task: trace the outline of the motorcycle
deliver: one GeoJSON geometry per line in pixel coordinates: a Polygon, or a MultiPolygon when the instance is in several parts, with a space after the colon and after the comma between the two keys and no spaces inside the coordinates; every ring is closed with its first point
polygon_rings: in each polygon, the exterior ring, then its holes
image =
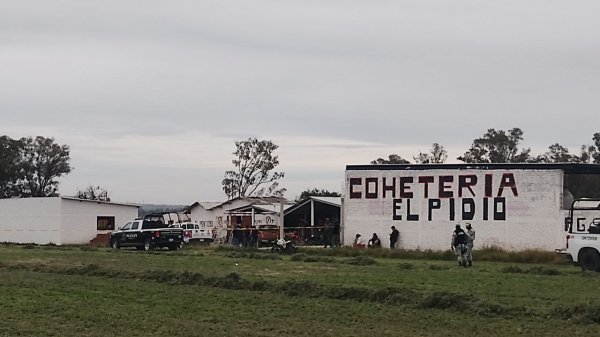
{"type": "Polygon", "coordinates": [[[275,244],[271,249],[272,254],[273,253],[277,253],[281,254],[285,253],[292,254],[297,252],[297,248],[293,244],[292,240],[280,239],[278,239],[275,244]]]}

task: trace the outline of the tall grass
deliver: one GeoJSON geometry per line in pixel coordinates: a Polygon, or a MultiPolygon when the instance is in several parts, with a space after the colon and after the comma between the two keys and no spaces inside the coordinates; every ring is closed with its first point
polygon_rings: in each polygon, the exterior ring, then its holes
{"type": "MultiPolygon", "coordinates": [[[[398,249],[394,250],[386,249],[357,249],[350,247],[338,247],[333,249],[315,248],[301,248],[301,252],[312,255],[347,257],[367,256],[375,258],[380,258],[428,260],[444,260],[448,261],[456,259],[455,253],[450,250],[443,251],[435,250],[410,250],[398,249]]],[[[566,264],[566,260],[563,256],[553,252],[532,249],[520,251],[508,251],[496,246],[486,246],[473,251],[474,261],[487,261],[517,263],[538,263],[561,264],[566,264]]]]}

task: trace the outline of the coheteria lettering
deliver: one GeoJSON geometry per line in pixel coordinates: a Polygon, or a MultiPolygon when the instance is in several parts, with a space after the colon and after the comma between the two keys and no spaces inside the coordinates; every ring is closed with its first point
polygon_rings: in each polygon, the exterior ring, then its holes
{"type": "Polygon", "coordinates": [[[461,220],[472,220],[476,218],[483,220],[506,221],[506,196],[518,197],[517,184],[513,173],[502,173],[498,180],[493,174],[485,174],[482,184],[478,182],[478,176],[473,174],[429,176],[421,176],[349,178],[349,199],[392,199],[392,219],[400,221],[431,221],[442,213],[442,209],[447,210],[445,214],[450,221],[461,220]],[[415,194],[420,194],[426,200],[426,210],[415,211],[415,203],[424,204],[420,201],[415,201],[415,194]],[[411,199],[414,203],[411,210],[411,199]]]}

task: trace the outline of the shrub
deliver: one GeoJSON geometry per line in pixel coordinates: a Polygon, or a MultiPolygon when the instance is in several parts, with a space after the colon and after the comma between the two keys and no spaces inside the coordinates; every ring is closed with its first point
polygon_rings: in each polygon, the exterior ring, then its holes
{"type": "Polygon", "coordinates": [[[409,263],[401,263],[397,266],[401,269],[407,270],[409,269],[413,269],[414,267],[414,265],[409,263]]]}
{"type": "Polygon", "coordinates": [[[547,268],[539,266],[537,267],[533,267],[527,270],[527,273],[532,274],[547,275],[551,275],[551,276],[555,275],[559,275],[563,274],[558,270],[553,268],[547,268]]]}
{"type": "Polygon", "coordinates": [[[83,246],[79,249],[82,251],[98,251],[100,250],[96,247],[90,246],[83,246]]]}
{"type": "Polygon", "coordinates": [[[430,265],[429,265],[428,269],[431,270],[439,271],[443,270],[447,270],[451,267],[445,265],[441,265],[434,264],[430,265]]]}
{"type": "Polygon", "coordinates": [[[291,261],[303,261],[307,258],[307,254],[303,253],[298,253],[291,255],[290,258],[291,261]]]}
{"type": "Polygon", "coordinates": [[[454,309],[464,311],[469,307],[472,302],[472,298],[468,295],[451,293],[442,291],[443,292],[435,292],[426,296],[423,299],[419,305],[424,308],[445,309],[454,309]]]}
{"type": "Polygon", "coordinates": [[[509,266],[502,268],[500,271],[503,273],[523,273],[524,271],[520,268],[516,266],[509,266]]]}
{"type": "Polygon", "coordinates": [[[596,304],[576,304],[576,305],[564,307],[560,307],[553,309],[550,315],[554,317],[568,320],[572,320],[578,323],[600,323],[600,306],[596,304]]]}
{"type": "Polygon", "coordinates": [[[501,269],[501,272],[506,273],[516,273],[545,275],[549,275],[551,276],[555,275],[559,275],[563,274],[558,270],[553,268],[547,268],[539,266],[533,267],[525,270],[520,268],[516,266],[509,266],[501,269]]]}
{"type": "Polygon", "coordinates": [[[354,265],[362,265],[360,266],[372,265],[377,264],[377,261],[370,257],[366,256],[360,256],[352,258],[351,258],[343,262],[344,263],[354,265]]]}

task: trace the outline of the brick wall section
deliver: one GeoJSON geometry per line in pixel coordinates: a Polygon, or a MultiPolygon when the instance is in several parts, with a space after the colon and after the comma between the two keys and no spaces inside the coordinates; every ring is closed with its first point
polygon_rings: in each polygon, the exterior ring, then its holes
{"type": "Polygon", "coordinates": [[[476,246],[494,245],[511,250],[535,249],[552,250],[563,246],[563,229],[564,213],[561,209],[563,185],[563,170],[534,170],[436,169],[432,170],[347,170],[344,204],[344,242],[349,245],[357,232],[367,239],[375,232],[380,236],[385,247],[389,247],[390,226],[394,225],[400,232],[399,247],[410,249],[425,249],[444,250],[450,247],[451,234],[456,223],[463,226],[469,221],[477,232],[476,246]],[[474,212],[473,220],[463,220],[462,203],[465,202],[465,217],[474,212]],[[383,196],[383,177],[387,186],[393,186],[395,197],[390,189],[383,196]],[[419,183],[419,177],[433,177],[433,183],[419,183]],[[454,200],[455,219],[451,219],[451,200],[454,200]],[[494,217],[494,202],[498,203],[498,215],[494,217]],[[487,199],[488,219],[484,217],[485,203],[487,199]],[[401,177],[404,182],[404,194],[401,198],[401,177]],[[428,189],[428,197],[424,197],[426,184],[428,189]],[[431,220],[427,219],[431,208],[431,220]],[[394,220],[394,214],[402,218],[394,220]],[[411,209],[408,213],[408,201],[411,209]],[[458,195],[462,189],[462,197],[458,195]]]}

